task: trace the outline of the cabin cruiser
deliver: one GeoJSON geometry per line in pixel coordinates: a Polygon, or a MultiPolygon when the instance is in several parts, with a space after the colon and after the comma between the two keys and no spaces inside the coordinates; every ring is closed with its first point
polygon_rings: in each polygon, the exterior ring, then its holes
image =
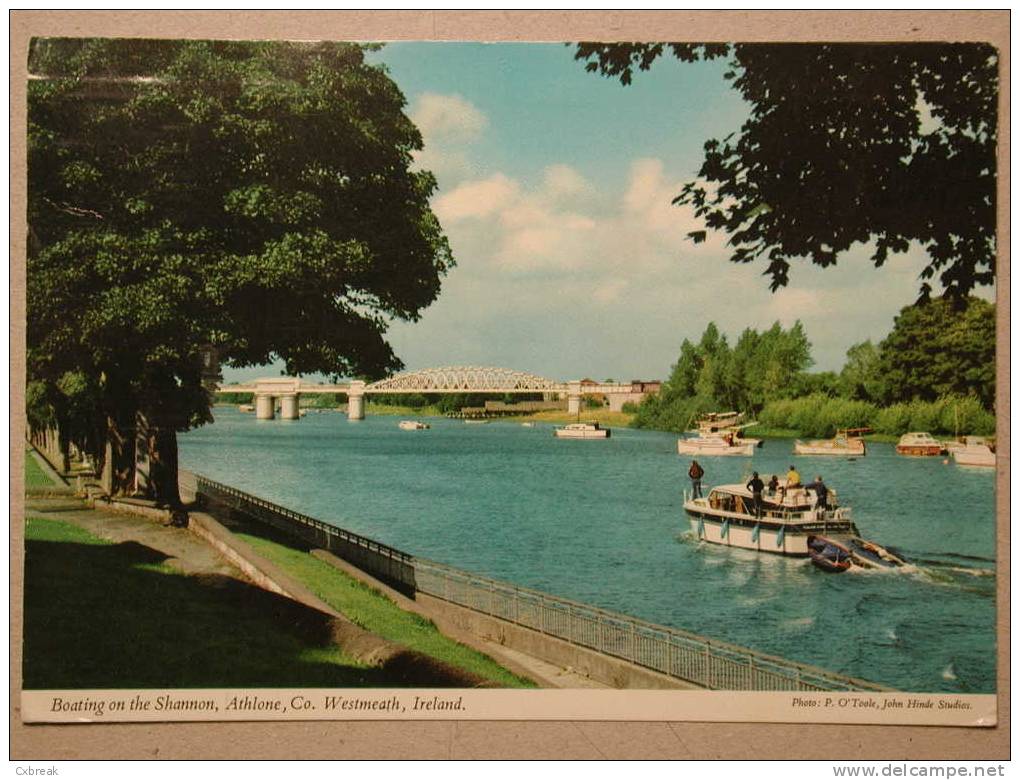
{"type": "Polygon", "coordinates": [[[856,428],[854,429],[840,429],[832,440],[815,440],[804,442],[796,440],[794,444],[794,454],[799,455],[855,456],[866,456],[866,445],[860,434],[871,431],[866,428],[856,428]]]}
{"type": "Polygon", "coordinates": [[[996,454],[983,437],[969,436],[965,439],[963,446],[951,448],[952,456],[958,465],[988,467],[996,467],[996,454]]]}
{"type": "Polygon", "coordinates": [[[431,425],[415,420],[405,420],[398,423],[398,427],[403,430],[420,430],[429,429],[431,425]]]}
{"type": "MultiPolygon", "coordinates": [[[[707,496],[695,498],[685,491],[684,508],[689,517],[692,532],[706,542],[762,552],[799,557],[811,557],[814,564],[828,571],[843,571],[852,566],[871,568],[903,565],[904,561],[878,544],[861,538],[851,516],[850,507],[839,507],[835,491],[828,490],[824,507],[819,505],[815,492],[806,486],[782,487],[764,493],[761,517],[756,514],[752,492],[743,484],[727,484],[711,488],[707,496]]],[[[771,478],[770,483],[777,483],[779,478],[771,478]]]]}
{"type": "Polygon", "coordinates": [[[710,412],[698,421],[695,437],[682,438],[678,440],[678,453],[682,455],[697,455],[708,456],[722,455],[753,456],[754,448],[762,445],[761,439],[745,438],[741,435],[741,430],[755,423],[742,423],[743,414],[736,412],[710,412]]]}
{"type": "Polygon", "coordinates": [[[946,451],[945,446],[928,432],[911,432],[903,435],[899,440],[896,446],[896,452],[901,455],[916,456],[939,456],[946,451]]]}
{"type": "Polygon", "coordinates": [[[685,494],[684,508],[690,519],[691,529],[699,538],[712,543],[791,556],[805,556],[809,554],[808,537],[816,534],[857,536],[857,529],[851,519],[851,509],[837,505],[835,491],[829,491],[827,507],[818,506],[815,493],[800,485],[789,488],[780,487],[773,492],[763,492],[762,517],[756,515],[752,493],[744,484],[726,484],[711,488],[707,496],[696,498],[685,494]]]}
{"type": "Polygon", "coordinates": [[[734,432],[725,434],[703,434],[693,438],[682,438],[678,440],[678,453],[682,455],[723,456],[752,456],[759,440],[739,438],[734,432]]]}
{"type": "Polygon", "coordinates": [[[554,436],[558,438],[585,439],[603,439],[611,437],[611,429],[601,427],[597,421],[583,423],[574,423],[563,426],[559,426],[554,429],[554,436]]]}

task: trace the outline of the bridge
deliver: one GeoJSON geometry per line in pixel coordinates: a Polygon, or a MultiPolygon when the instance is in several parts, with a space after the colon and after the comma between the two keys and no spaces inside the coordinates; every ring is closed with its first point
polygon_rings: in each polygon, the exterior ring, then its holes
{"type": "Polygon", "coordinates": [[[444,394],[453,393],[548,394],[567,398],[567,411],[572,414],[580,413],[582,396],[593,394],[605,395],[609,400],[611,409],[620,410],[626,401],[639,402],[649,391],[642,382],[620,383],[597,383],[590,380],[556,381],[525,372],[495,367],[453,366],[407,372],[371,383],[358,380],[336,384],[311,383],[299,378],[288,377],[266,378],[238,385],[219,385],[215,393],[250,393],[254,395],[257,419],[274,419],[277,399],[280,403],[281,419],[294,420],[299,419],[299,399],[301,394],[342,393],[348,396],[348,418],[352,420],[364,419],[364,399],[367,394],[444,394]]]}

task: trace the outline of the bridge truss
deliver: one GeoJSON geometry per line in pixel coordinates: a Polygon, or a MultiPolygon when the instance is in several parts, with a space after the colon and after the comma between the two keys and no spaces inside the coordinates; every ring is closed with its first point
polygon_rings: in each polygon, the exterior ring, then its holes
{"type": "Polygon", "coordinates": [[[505,368],[464,366],[425,369],[401,374],[367,385],[365,393],[424,393],[447,392],[501,392],[506,393],[561,392],[566,389],[565,384],[532,374],[505,368]]]}

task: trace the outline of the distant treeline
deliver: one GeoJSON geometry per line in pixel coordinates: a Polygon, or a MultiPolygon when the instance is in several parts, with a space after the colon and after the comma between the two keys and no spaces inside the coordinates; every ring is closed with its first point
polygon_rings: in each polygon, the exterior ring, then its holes
{"type": "Polygon", "coordinates": [[[995,305],[971,298],[955,303],[942,299],[905,307],[896,318],[892,332],[877,346],[868,341],[851,346],[841,372],[807,372],[812,363],[809,341],[799,320],[787,331],[777,323],[763,333],[747,328],[733,347],[711,322],[697,344],[684,340],[678,360],[659,395],[647,398],[637,410],[634,426],[675,431],[687,430],[705,411],[740,410],[754,416],[767,428],[795,430],[804,435],[830,436],[840,427],[870,427],[880,433],[899,434],[912,430],[985,434],[994,433],[995,361],[995,305]]]}

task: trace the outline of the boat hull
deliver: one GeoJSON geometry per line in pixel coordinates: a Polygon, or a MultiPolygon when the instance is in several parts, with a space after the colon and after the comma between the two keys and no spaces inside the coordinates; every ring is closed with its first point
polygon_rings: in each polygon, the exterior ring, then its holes
{"type": "Polygon", "coordinates": [[[858,446],[839,447],[831,445],[812,443],[804,443],[797,441],[794,446],[794,454],[801,455],[857,457],[863,456],[867,453],[863,442],[858,446]]]}
{"type": "Polygon", "coordinates": [[[558,438],[569,439],[605,439],[610,437],[611,433],[609,429],[590,430],[582,431],[559,429],[554,430],[554,436],[558,438]]]}
{"type": "Polygon", "coordinates": [[[953,451],[952,455],[958,465],[970,466],[987,467],[994,468],[996,464],[996,459],[995,454],[988,447],[982,450],[966,449],[953,451]]]}
{"type": "Polygon", "coordinates": [[[936,457],[944,453],[944,448],[939,445],[896,445],[896,452],[901,455],[919,457],[936,457]]]}
{"type": "Polygon", "coordinates": [[[721,456],[741,456],[746,457],[753,456],[756,444],[752,443],[729,445],[706,444],[695,439],[679,439],[678,444],[678,453],[682,455],[721,456]]]}
{"type": "Polygon", "coordinates": [[[856,533],[856,529],[850,521],[839,521],[826,524],[818,523],[803,526],[790,523],[779,523],[738,516],[726,516],[686,506],[691,530],[696,537],[708,543],[760,552],[797,557],[809,556],[808,536],[819,533],[823,528],[829,533],[856,533]]]}

